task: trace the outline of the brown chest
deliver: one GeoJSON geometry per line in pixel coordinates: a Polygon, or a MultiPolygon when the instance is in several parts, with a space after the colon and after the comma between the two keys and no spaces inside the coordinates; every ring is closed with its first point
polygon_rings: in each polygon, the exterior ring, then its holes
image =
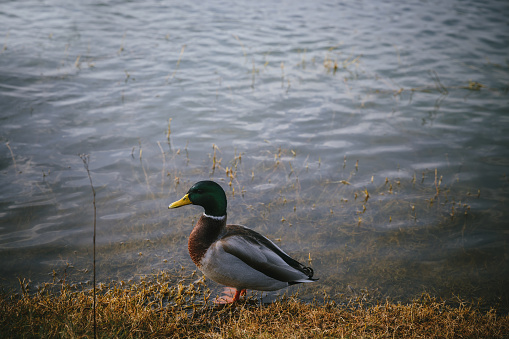
{"type": "Polygon", "coordinates": [[[190,256],[194,263],[199,267],[201,266],[201,261],[207,251],[212,244],[217,241],[225,225],[225,220],[217,220],[202,216],[198,221],[190,235],[188,242],[188,248],[190,256]]]}

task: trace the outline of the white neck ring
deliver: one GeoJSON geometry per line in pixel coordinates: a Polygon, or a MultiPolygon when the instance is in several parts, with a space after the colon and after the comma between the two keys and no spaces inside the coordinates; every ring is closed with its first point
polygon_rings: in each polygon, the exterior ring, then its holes
{"type": "Polygon", "coordinates": [[[214,216],[208,215],[204,213],[203,212],[203,216],[205,216],[205,217],[220,221],[225,219],[226,217],[226,215],[222,216],[214,216]]]}

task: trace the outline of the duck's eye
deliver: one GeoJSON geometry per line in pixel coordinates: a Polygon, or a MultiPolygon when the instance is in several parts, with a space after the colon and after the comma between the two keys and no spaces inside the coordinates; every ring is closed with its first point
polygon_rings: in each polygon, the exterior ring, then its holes
{"type": "Polygon", "coordinates": [[[196,193],[203,193],[203,190],[202,189],[198,189],[197,188],[196,193]]]}

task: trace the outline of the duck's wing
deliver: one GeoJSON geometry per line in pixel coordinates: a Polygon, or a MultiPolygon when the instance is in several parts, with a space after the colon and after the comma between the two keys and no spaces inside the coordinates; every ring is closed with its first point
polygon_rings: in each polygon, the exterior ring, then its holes
{"type": "Polygon", "coordinates": [[[312,269],[303,265],[290,257],[271,241],[260,234],[248,228],[238,225],[227,225],[226,230],[226,234],[218,240],[218,244],[220,244],[224,251],[238,258],[251,267],[274,279],[285,282],[290,284],[295,283],[308,282],[316,280],[312,278],[313,273],[312,269]]]}

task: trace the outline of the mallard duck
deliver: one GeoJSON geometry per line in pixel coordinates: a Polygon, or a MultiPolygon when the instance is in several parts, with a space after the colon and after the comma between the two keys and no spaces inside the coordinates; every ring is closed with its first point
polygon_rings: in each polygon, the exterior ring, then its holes
{"type": "Polygon", "coordinates": [[[213,181],[201,181],[194,184],[183,198],[169,205],[169,209],[176,208],[190,204],[202,206],[205,211],[196,224],[190,235],[188,242],[188,248],[191,259],[206,277],[218,283],[235,289],[235,296],[227,302],[234,302],[238,300],[241,294],[245,294],[246,289],[265,291],[273,291],[295,284],[311,282],[318,280],[313,278],[313,270],[293,259],[271,241],[252,229],[239,225],[227,225],[227,199],[224,191],[220,185],[213,181]]]}

